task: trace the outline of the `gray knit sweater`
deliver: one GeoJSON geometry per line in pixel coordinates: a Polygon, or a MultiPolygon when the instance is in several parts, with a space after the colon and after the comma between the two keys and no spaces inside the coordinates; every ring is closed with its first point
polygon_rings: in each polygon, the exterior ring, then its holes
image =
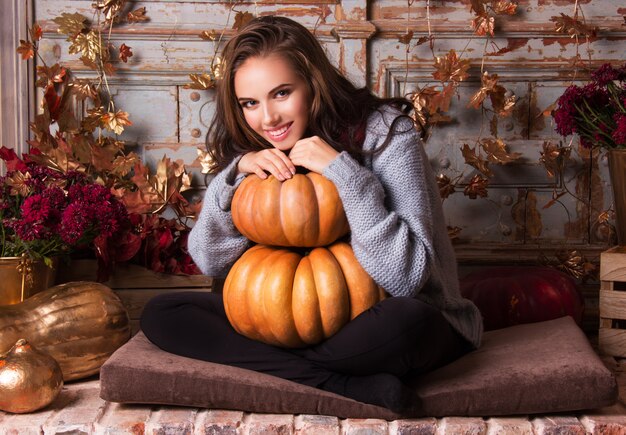
{"type": "MultiPolygon", "coordinates": [[[[453,327],[473,345],[479,347],[482,334],[482,317],[474,304],[460,295],[455,255],[447,231],[436,181],[419,138],[410,121],[403,119],[397,123],[392,140],[383,151],[366,158],[363,167],[346,152],[342,152],[324,171],[323,175],[336,185],[351,228],[351,244],[357,259],[370,276],[392,296],[416,297],[438,308],[453,327]]],[[[206,191],[203,208],[189,238],[189,252],[203,273],[213,276],[225,276],[234,262],[251,246],[251,242],[241,235],[233,225],[230,209],[233,193],[245,176],[237,173],[238,157],[226,168],[215,176],[206,191]]],[[[372,150],[384,142],[393,119],[400,113],[390,108],[383,108],[382,112],[376,111],[369,117],[363,146],[364,150],[372,150]]]]}

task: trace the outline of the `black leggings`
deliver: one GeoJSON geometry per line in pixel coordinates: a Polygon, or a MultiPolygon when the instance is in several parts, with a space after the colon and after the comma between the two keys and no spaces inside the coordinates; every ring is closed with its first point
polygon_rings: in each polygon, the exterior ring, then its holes
{"type": "Polygon", "coordinates": [[[470,344],[457,334],[437,309],[416,299],[403,297],[391,297],[380,302],[351,321],[336,334],[318,345],[300,349],[284,349],[246,338],[235,331],[227,320],[221,294],[198,292],[181,292],[160,295],[147,302],[141,318],[141,328],[148,339],[162,349],[172,353],[192,358],[254,370],[337,393],[363,401],[393,408],[399,398],[377,400],[376,381],[380,381],[385,389],[390,388],[390,380],[397,379],[397,387],[402,389],[399,378],[426,372],[452,361],[470,350],[470,344]],[[368,390],[365,398],[356,383],[357,380],[368,390]]]}

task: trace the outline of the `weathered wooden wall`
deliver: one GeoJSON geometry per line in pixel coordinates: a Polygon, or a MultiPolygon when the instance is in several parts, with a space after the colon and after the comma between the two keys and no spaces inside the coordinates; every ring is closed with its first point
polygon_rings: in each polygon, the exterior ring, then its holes
{"type": "MultiPolygon", "coordinates": [[[[573,16],[574,0],[520,0],[517,15],[497,18],[496,38],[486,46],[486,38],[472,35],[470,1],[431,1],[429,12],[426,1],[388,0],[280,0],[239,3],[201,0],[170,1],[156,0],[132,2],[132,9],[145,6],[151,21],[113,28],[112,43],[131,45],[134,55],[127,64],[119,63],[118,73],[109,80],[117,106],[130,113],[133,123],[120,138],[134,144],[145,161],[154,162],[164,155],[183,160],[195,173],[194,181],[200,192],[205,180],[196,159],[196,148],[201,146],[214,109],[212,92],[183,89],[189,74],[205,70],[215,49],[214,45],[197,37],[201,31],[231,29],[234,13],[231,8],[256,14],[276,14],[292,17],[313,30],[326,49],[331,60],[358,84],[367,85],[382,96],[401,95],[437,82],[433,79],[433,56],[443,56],[452,48],[471,61],[470,78],[462,84],[449,112],[455,122],[436,128],[425,145],[435,172],[467,180],[476,172],[464,163],[460,148],[465,142],[472,146],[480,135],[488,137],[489,126],[478,110],[467,108],[469,97],[480,88],[480,68],[500,76],[502,84],[520,97],[513,115],[501,122],[499,130],[510,151],[523,153],[523,159],[510,166],[495,167],[488,198],[470,199],[459,190],[443,202],[449,226],[461,228],[456,250],[464,264],[535,261],[542,252],[549,255],[556,249],[576,246],[592,258],[607,247],[606,233],[598,229],[596,215],[611,205],[611,191],[605,157],[593,160],[573,152],[574,158],[562,178],[549,178],[539,161],[543,140],[560,141],[550,120],[540,113],[558,98],[572,78],[571,61],[578,51],[574,39],[556,33],[550,17],[564,13],[573,16]],[[432,52],[428,44],[412,47],[408,54],[397,38],[412,29],[415,39],[429,34],[427,11],[430,16],[430,31],[435,37],[432,52]],[[572,193],[560,197],[561,203],[543,210],[556,189],[561,192],[565,186],[572,193]],[[484,52],[506,47],[512,50],[500,56],[483,57],[484,52]]],[[[578,47],[582,58],[590,57],[596,66],[605,61],[624,62],[626,31],[623,18],[626,8],[621,0],[579,1],[587,23],[601,28],[596,38],[578,47]]],[[[15,0],[21,9],[25,9],[30,22],[38,21],[45,31],[40,50],[47,63],[62,61],[83,76],[91,75],[76,58],[67,54],[68,42],[57,31],[52,19],[64,12],[92,16],[91,0],[15,0]]],[[[3,66],[9,55],[3,51],[3,66]]],[[[9,109],[2,107],[3,118],[9,109]]]]}

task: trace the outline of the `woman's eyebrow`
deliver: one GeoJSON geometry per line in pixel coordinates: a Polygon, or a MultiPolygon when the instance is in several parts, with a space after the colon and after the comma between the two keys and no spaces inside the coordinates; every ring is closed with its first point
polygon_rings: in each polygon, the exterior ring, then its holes
{"type": "MultiPolygon", "coordinates": [[[[292,85],[290,84],[292,83],[284,83],[275,87],[268,92],[268,95],[275,93],[277,90],[283,87],[292,85]]],[[[247,97],[238,97],[238,101],[243,101],[254,100],[253,98],[247,97]]]]}

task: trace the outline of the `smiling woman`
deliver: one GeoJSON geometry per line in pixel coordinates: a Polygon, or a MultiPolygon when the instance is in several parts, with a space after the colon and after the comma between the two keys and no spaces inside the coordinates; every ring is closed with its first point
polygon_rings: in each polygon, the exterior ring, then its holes
{"type": "MultiPolygon", "coordinates": [[[[412,106],[407,99],[380,99],[365,88],[357,88],[330,63],[316,38],[305,27],[287,18],[267,16],[252,20],[229,41],[224,51],[224,71],[217,85],[215,117],[207,137],[208,151],[215,160],[215,177],[207,188],[203,209],[189,237],[189,251],[205,275],[228,276],[223,294],[179,293],[156,297],[145,306],[140,324],[148,339],[166,351],[190,357],[259,371],[402,412],[416,405],[412,391],[402,383],[403,376],[423,373],[452,361],[480,344],[482,327],[479,310],[459,293],[455,258],[445,225],[438,188],[411,118],[407,114],[412,106]],[[320,268],[322,245],[333,243],[344,231],[332,235],[331,240],[302,241],[314,218],[292,225],[308,206],[314,208],[325,203],[342,204],[350,232],[347,246],[367,279],[353,279],[357,272],[339,274],[335,259],[320,268]],[[327,335],[315,334],[315,340],[274,340],[277,329],[294,338],[291,325],[306,325],[304,336],[327,321],[346,298],[343,281],[374,289],[384,289],[389,295],[327,335]],[[331,199],[317,185],[308,197],[292,187],[308,177],[294,176],[296,165],[334,185],[337,195],[331,199]],[[295,262],[298,248],[313,247],[294,274],[286,273],[277,256],[295,262]],[[232,327],[227,317],[224,303],[241,311],[232,327]],[[267,243],[290,246],[279,252],[253,243],[246,237],[267,243]],[[242,230],[236,224],[241,217],[263,220],[242,230]],[[286,224],[299,230],[288,236],[273,234],[286,224]],[[265,187],[248,188],[259,175],[265,187]],[[243,260],[252,256],[263,263],[262,267],[243,260]],[[279,212],[277,204],[290,201],[289,207],[279,212]],[[303,319],[321,319],[321,323],[303,323],[303,319]],[[295,350],[281,347],[294,345],[302,347],[295,350]],[[249,202],[259,192],[262,199],[249,202]]],[[[345,220],[335,219],[330,227],[345,228],[345,220]]],[[[344,304],[342,313],[351,309],[344,304]]]]}

